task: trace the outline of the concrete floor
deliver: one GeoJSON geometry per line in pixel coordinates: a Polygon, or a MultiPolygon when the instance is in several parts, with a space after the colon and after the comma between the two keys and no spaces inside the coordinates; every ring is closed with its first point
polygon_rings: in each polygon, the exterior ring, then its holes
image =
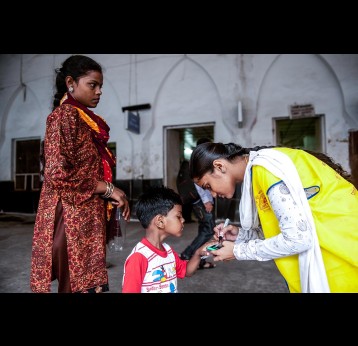
{"type": "MultiPolygon", "coordinates": [[[[238,261],[234,260],[229,262],[218,262],[215,269],[198,270],[193,277],[183,279],[178,281],[178,289],[180,293],[289,293],[284,280],[278,271],[273,261],[264,262],[250,261],[238,261]]],[[[31,246],[35,214],[0,214],[0,293],[31,293],[29,281],[31,254],[31,246]]],[[[108,253],[108,261],[113,265],[108,268],[110,293],[120,293],[124,261],[136,243],[140,240],[144,233],[138,221],[134,220],[127,224],[126,239],[124,249],[118,253],[108,253]]],[[[179,238],[167,238],[167,242],[180,254],[196,235],[197,231],[197,222],[185,224],[183,236],[179,238]]],[[[52,292],[57,293],[55,281],[52,286],[52,292]]]]}

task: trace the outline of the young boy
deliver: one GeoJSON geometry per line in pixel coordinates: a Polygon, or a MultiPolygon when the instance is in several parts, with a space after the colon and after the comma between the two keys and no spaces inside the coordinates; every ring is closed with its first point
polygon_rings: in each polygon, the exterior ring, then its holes
{"type": "Polygon", "coordinates": [[[172,189],[163,186],[161,187],[152,187],[146,190],[140,197],[136,205],[136,214],[140,222],[146,233],[144,238],[136,245],[126,260],[124,266],[124,271],[122,283],[122,293],[177,293],[177,278],[182,278],[192,276],[198,268],[200,262],[201,256],[208,255],[206,247],[217,242],[215,240],[207,242],[197,249],[190,260],[182,260],[179,256],[164,240],[169,236],[181,237],[183,230],[185,221],[182,215],[182,202],[180,196],[172,189]]]}

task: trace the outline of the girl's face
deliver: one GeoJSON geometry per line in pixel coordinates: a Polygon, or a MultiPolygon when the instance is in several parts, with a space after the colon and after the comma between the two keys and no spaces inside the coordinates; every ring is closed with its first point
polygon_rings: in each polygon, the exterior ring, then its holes
{"type": "Polygon", "coordinates": [[[193,181],[198,185],[205,189],[209,190],[214,198],[218,197],[230,199],[234,196],[236,188],[236,184],[239,182],[237,178],[238,173],[241,178],[241,167],[235,166],[231,163],[226,160],[216,160],[213,162],[214,170],[212,173],[208,172],[200,179],[193,178],[193,181]]]}
{"type": "Polygon", "coordinates": [[[103,76],[101,72],[95,71],[89,71],[86,75],[79,78],[77,83],[69,76],[67,82],[67,87],[72,86],[74,90],[71,94],[76,100],[85,106],[89,108],[95,108],[99,102],[102,94],[101,90],[103,85],[103,76]]]}

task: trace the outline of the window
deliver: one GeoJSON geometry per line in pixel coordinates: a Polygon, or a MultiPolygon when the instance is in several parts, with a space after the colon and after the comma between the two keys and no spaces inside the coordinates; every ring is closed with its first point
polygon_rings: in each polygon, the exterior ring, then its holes
{"type": "Polygon", "coordinates": [[[323,114],[318,116],[306,117],[292,119],[288,118],[274,118],[274,130],[276,134],[276,145],[306,149],[314,151],[323,152],[323,138],[324,118],[323,114]]]}
{"type": "MultiPolygon", "coordinates": [[[[14,149],[14,171],[15,191],[39,191],[41,184],[40,172],[41,168],[40,161],[41,139],[13,139],[14,149]]],[[[114,155],[116,155],[116,142],[108,143],[108,147],[110,148],[114,155]]],[[[116,176],[116,167],[112,168],[113,179],[115,180],[116,176]]]]}
{"type": "Polygon", "coordinates": [[[40,149],[41,139],[28,139],[22,140],[16,139],[13,140],[14,146],[14,158],[15,186],[15,190],[20,191],[36,191],[40,189],[40,149]]]}

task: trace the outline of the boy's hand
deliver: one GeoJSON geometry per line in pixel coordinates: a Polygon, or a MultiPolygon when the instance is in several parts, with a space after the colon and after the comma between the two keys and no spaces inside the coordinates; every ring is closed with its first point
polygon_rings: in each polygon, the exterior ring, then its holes
{"type": "Polygon", "coordinates": [[[199,256],[204,257],[209,257],[211,255],[212,251],[208,251],[207,248],[208,247],[217,244],[218,242],[218,241],[214,239],[212,240],[211,240],[202,245],[197,251],[199,256]]]}
{"type": "Polygon", "coordinates": [[[235,259],[235,257],[233,253],[233,249],[235,244],[233,241],[223,241],[222,246],[220,249],[211,251],[211,253],[213,256],[214,261],[227,261],[235,259]]]}

